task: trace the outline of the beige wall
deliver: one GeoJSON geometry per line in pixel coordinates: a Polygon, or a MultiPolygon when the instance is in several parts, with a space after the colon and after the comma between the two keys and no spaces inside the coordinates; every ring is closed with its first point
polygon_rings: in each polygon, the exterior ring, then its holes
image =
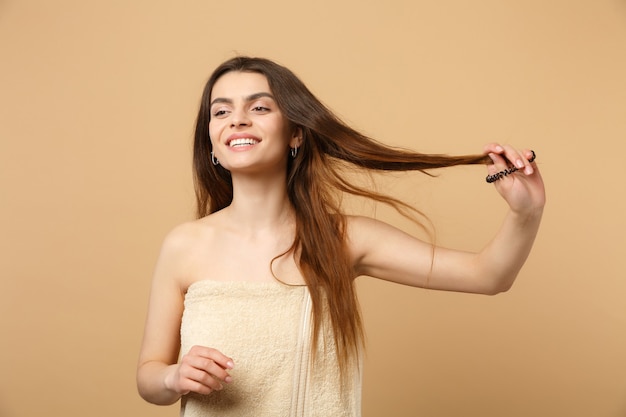
{"type": "MultiPolygon", "coordinates": [[[[465,153],[481,151],[483,143],[496,140],[535,148],[548,187],[549,202],[535,250],[512,291],[494,298],[417,290],[364,279],[358,281],[369,338],[364,391],[364,416],[379,416],[626,416],[626,206],[624,179],[626,172],[626,4],[623,0],[436,1],[257,1],[217,2],[0,0],[0,416],[5,417],[52,415],[77,416],[175,416],[178,408],[147,405],[135,394],[134,375],[152,269],[165,232],[193,215],[193,195],[190,172],[190,137],[201,88],[213,66],[237,52],[274,58],[292,68],[323,100],[354,125],[385,142],[433,152],[465,153]]],[[[475,250],[490,238],[506,209],[490,186],[483,183],[484,168],[452,168],[435,180],[412,174],[388,183],[394,192],[423,208],[436,224],[440,243],[475,250]]],[[[377,216],[402,227],[411,227],[391,212],[378,208],[377,216]]]]}

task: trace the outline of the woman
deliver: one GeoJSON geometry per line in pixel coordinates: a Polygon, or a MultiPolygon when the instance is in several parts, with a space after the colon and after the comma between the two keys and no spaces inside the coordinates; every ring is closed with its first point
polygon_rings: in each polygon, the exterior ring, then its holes
{"type": "Polygon", "coordinates": [[[347,127],[319,102],[293,73],[270,60],[237,56],[218,67],[205,86],[195,132],[194,161],[198,219],[175,228],[165,239],[154,275],[145,333],[138,366],[138,391],[149,402],[169,405],[182,398],[182,416],[304,415],[311,416],[360,416],[360,383],[362,328],[353,281],[358,276],[365,275],[412,286],[492,295],[509,289],[528,255],[537,232],[545,202],[544,187],[532,153],[496,144],[486,145],[484,155],[460,157],[421,154],[387,147],[347,127]],[[399,201],[349,182],[342,173],[345,167],[389,171],[424,170],[455,165],[487,163],[497,190],[511,207],[503,224],[491,242],[479,254],[435,247],[378,220],[341,214],[339,194],[346,192],[389,204],[405,214],[411,208],[399,201]]]}

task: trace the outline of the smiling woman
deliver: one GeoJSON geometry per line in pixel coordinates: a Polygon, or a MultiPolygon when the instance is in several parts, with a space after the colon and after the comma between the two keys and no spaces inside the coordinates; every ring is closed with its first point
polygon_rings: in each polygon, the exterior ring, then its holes
{"type": "Polygon", "coordinates": [[[148,401],[158,404],[172,404],[182,398],[183,416],[244,416],[255,415],[360,416],[362,325],[353,281],[357,276],[366,275],[406,285],[453,291],[493,294],[509,289],[529,254],[538,229],[545,201],[544,187],[536,165],[528,161],[532,153],[497,144],[485,145],[484,154],[458,157],[424,154],[388,147],[350,128],[325,107],[291,71],[267,59],[237,57],[217,67],[205,87],[197,120],[194,147],[194,166],[198,219],[175,228],[165,239],[153,281],[149,310],[137,373],[139,393],[148,401]],[[436,247],[377,220],[343,214],[338,201],[343,192],[386,203],[404,213],[412,209],[403,202],[352,183],[342,175],[342,167],[384,171],[421,171],[463,164],[487,164],[489,175],[514,166],[519,171],[498,180],[494,186],[509,205],[509,212],[499,231],[481,252],[472,253],[436,247]]]}
{"type": "MultiPolygon", "coordinates": [[[[213,157],[220,161],[223,167],[231,172],[236,168],[238,172],[245,166],[257,173],[269,172],[270,168],[284,166],[288,155],[286,148],[298,148],[301,142],[301,130],[290,124],[283,116],[272,94],[266,77],[260,73],[230,72],[221,77],[215,84],[211,96],[209,130],[213,157]],[[263,156],[270,158],[264,161],[263,156]]],[[[280,170],[285,173],[285,169],[280,170]]]]}

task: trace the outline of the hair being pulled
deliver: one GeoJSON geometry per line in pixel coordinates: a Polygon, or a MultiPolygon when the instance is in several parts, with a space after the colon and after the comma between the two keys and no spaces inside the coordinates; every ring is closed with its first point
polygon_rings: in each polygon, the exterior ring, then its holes
{"type": "Polygon", "coordinates": [[[198,217],[203,217],[230,205],[233,196],[232,181],[229,172],[220,165],[215,166],[210,162],[211,144],[209,137],[210,106],[211,92],[216,81],[224,74],[234,71],[259,73],[265,75],[277,105],[288,122],[302,130],[302,142],[296,159],[290,158],[287,167],[287,191],[296,216],[296,229],[292,247],[288,253],[293,253],[311,294],[313,309],[313,346],[317,345],[325,313],[331,325],[342,373],[356,360],[363,340],[363,328],[354,285],[355,271],[351,268],[346,239],[346,219],[340,208],[340,195],[344,193],[366,198],[392,206],[405,216],[418,211],[398,199],[366,188],[349,179],[343,173],[346,166],[355,167],[367,172],[384,171],[418,171],[428,174],[428,170],[458,165],[492,163],[486,155],[453,156],[425,154],[387,146],[354,130],[336,116],[314,96],[298,77],[285,67],[264,58],[236,57],[221,64],[209,78],[203,93],[195,130],[193,163],[198,217]]]}

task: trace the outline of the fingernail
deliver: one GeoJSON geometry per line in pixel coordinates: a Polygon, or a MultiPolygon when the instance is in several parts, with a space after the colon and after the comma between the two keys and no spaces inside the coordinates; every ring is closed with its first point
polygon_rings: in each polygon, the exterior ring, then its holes
{"type": "Polygon", "coordinates": [[[525,174],[530,175],[533,173],[533,170],[531,166],[527,166],[525,170],[525,174]]]}
{"type": "Polygon", "coordinates": [[[232,377],[231,376],[227,376],[224,380],[224,382],[229,383],[233,382],[232,381],[232,377]]]}
{"type": "Polygon", "coordinates": [[[228,361],[226,365],[227,365],[228,368],[233,369],[234,367],[234,363],[232,361],[228,361]]]}
{"type": "Polygon", "coordinates": [[[502,152],[503,150],[504,149],[500,146],[496,146],[496,151],[498,152],[502,152]]]}
{"type": "Polygon", "coordinates": [[[516,166],[519,168],[523,168],[524,166],[524,165],[523,161],[518,159],[516,162],[516,166]]]}

